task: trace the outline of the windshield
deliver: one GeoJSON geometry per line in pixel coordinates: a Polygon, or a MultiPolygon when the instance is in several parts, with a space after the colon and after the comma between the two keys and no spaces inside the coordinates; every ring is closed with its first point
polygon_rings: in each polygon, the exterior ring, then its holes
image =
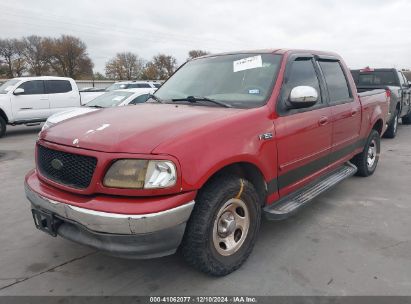
{"type": "MultiPolygon", "coordinates": [[[[274,81],[277,75],[281,60],[281,56],[272,54],[235,54],[210,57],[189,61],[158,89],[155,95],[163,101],[168,102],[174,99],[181,99],[191,96],[211,99],[223,102],[233,107],[244,108],[251,108],[260,106],[265,104],[271,92],[274,81]]],[[[206,105],[203,103],[198,103],[198,105],[206,105]]]]}
{"type": "Polygon", "coordinates": [[[108,92],[101,95],[92,100],[86,104],[86,106],[91,107],[103,107],[105,108],[110,107],[114,107],[118,105],[123,102],[123,101],[135,93],[131,92],[111,91],[113,92],[108,92]]]}
{"type": "Polygon", "coordinates": [[[0,94],[6,94],[21,80],[17,79],[12,79],[10,80],[9,80],[0,86],[0,94]]]}

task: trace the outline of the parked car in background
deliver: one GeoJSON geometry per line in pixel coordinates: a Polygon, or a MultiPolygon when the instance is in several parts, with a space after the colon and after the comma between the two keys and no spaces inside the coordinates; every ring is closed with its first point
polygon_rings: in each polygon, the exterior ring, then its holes
{"type": "Polygon", "coordinates": [[[153,88],[157,89],[161,86],[161,82],[147,81],[121,81],[113,84],[106,88],[105,90],[108,91],[123,89],[142,88],[153,88]]]}
{"type": "Polygon", "coordinates": [[[402,124],[411,124],[411,90],[409,82],[402,72],[395,69],[382,69],[384,68],[375,69],[367,67],[363,69],[351,71],[359,92],[363,92],[376,89],[385,89],[389,90],[390,100],[389,114],[387,131],[384,133],[384,137],[391,138],[395,138],[398,128],[398,120],[402,118],[402,124]]]}
{"type": "Polygon", "coordinates": [[[349,70],[339,56],[333,53],[281,49],[275,50],[241,52],[207,56],[188,61],[158,89],[153,97],[139,107],[122,107],[93,112],[64,121],[40,133],[36,146],[36,169],[29,172],[25,180],[26,195],[30,201],[35,227],[53,236],[59,236],[121,257],[134,258],[158,257],[174,253],[178,248],[188,263],[200,270],[216,276],[226,275],[239,268],[249,256],[258,236],[262,214],[271,220],[283,219],[295,213],[321,193],[354,174],[369,176],[376,170],[380,149],[380,135],[385,131],[388,108],[388,98],[385,90],[374,90],[358,94],[349,70]]]}
{"type": "Polygon", "coordinates": [[[60,122],[76,116],[88,113],[104,108],[130,105],[134,105],[146,102],[150,95],[154,93],[155,89],[134,89],[118,90],[107,92],[97,97],[86,104],[82,106],[57,113],[49,117],[41,129],[44,130],[60,122]]]}

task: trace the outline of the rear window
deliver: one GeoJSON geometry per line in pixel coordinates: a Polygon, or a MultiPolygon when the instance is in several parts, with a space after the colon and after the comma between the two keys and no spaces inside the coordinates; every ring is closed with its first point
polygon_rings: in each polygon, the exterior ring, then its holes
{"type": "Polygon", "coordinates": [[[358,77],[354,77],[355,83],[356,81],[357,86],[390,86],[397,85],[397,82],[394,71],[374,71],[372,72],[359,72],[358,77]]]}
{"type": "Polygon", "coordinates": [[[66,80],[48,80],[46,81],[45,82],[46,88],[46,92],[50,94],[59,93],[64,93],[72,91],[72,87],[70,82],[66,80]]]}

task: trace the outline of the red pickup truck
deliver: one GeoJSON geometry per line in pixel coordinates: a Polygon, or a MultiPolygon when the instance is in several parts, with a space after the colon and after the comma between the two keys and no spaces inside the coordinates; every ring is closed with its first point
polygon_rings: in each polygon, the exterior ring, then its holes
{"type": "Polygon", "coordinates": [[[186,62],[144,105],[107,109],[74,117],[41,132],[36,147],[36,168],[28,173],[25,179],[26,196],[30,201],[35,224],[38,229],[118,256],[132,258],[149,258],[172,254],[178,249],[190,264],[202,271],[217,276],[225,275],[239,268],[251,252],[259,231],[262,215],[271,220],[285,219],[318,195],[353,174],[368,176],[376,170],[380,148],[380,135],[385,132],[389,101],[385,90],[369,91],[359,95],[349,70],[338,55],[324,52],[278,49],[210,55],[186,62]]]}

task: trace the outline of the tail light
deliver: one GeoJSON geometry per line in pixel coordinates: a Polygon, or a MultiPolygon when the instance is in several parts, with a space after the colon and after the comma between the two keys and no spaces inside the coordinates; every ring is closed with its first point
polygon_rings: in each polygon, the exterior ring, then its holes
{"type": "Polygon", "coordinates": [[[388,89],[386,89],[386,94],[387,98],[390,98],[391,96],[391,91],[388,89]]]}

